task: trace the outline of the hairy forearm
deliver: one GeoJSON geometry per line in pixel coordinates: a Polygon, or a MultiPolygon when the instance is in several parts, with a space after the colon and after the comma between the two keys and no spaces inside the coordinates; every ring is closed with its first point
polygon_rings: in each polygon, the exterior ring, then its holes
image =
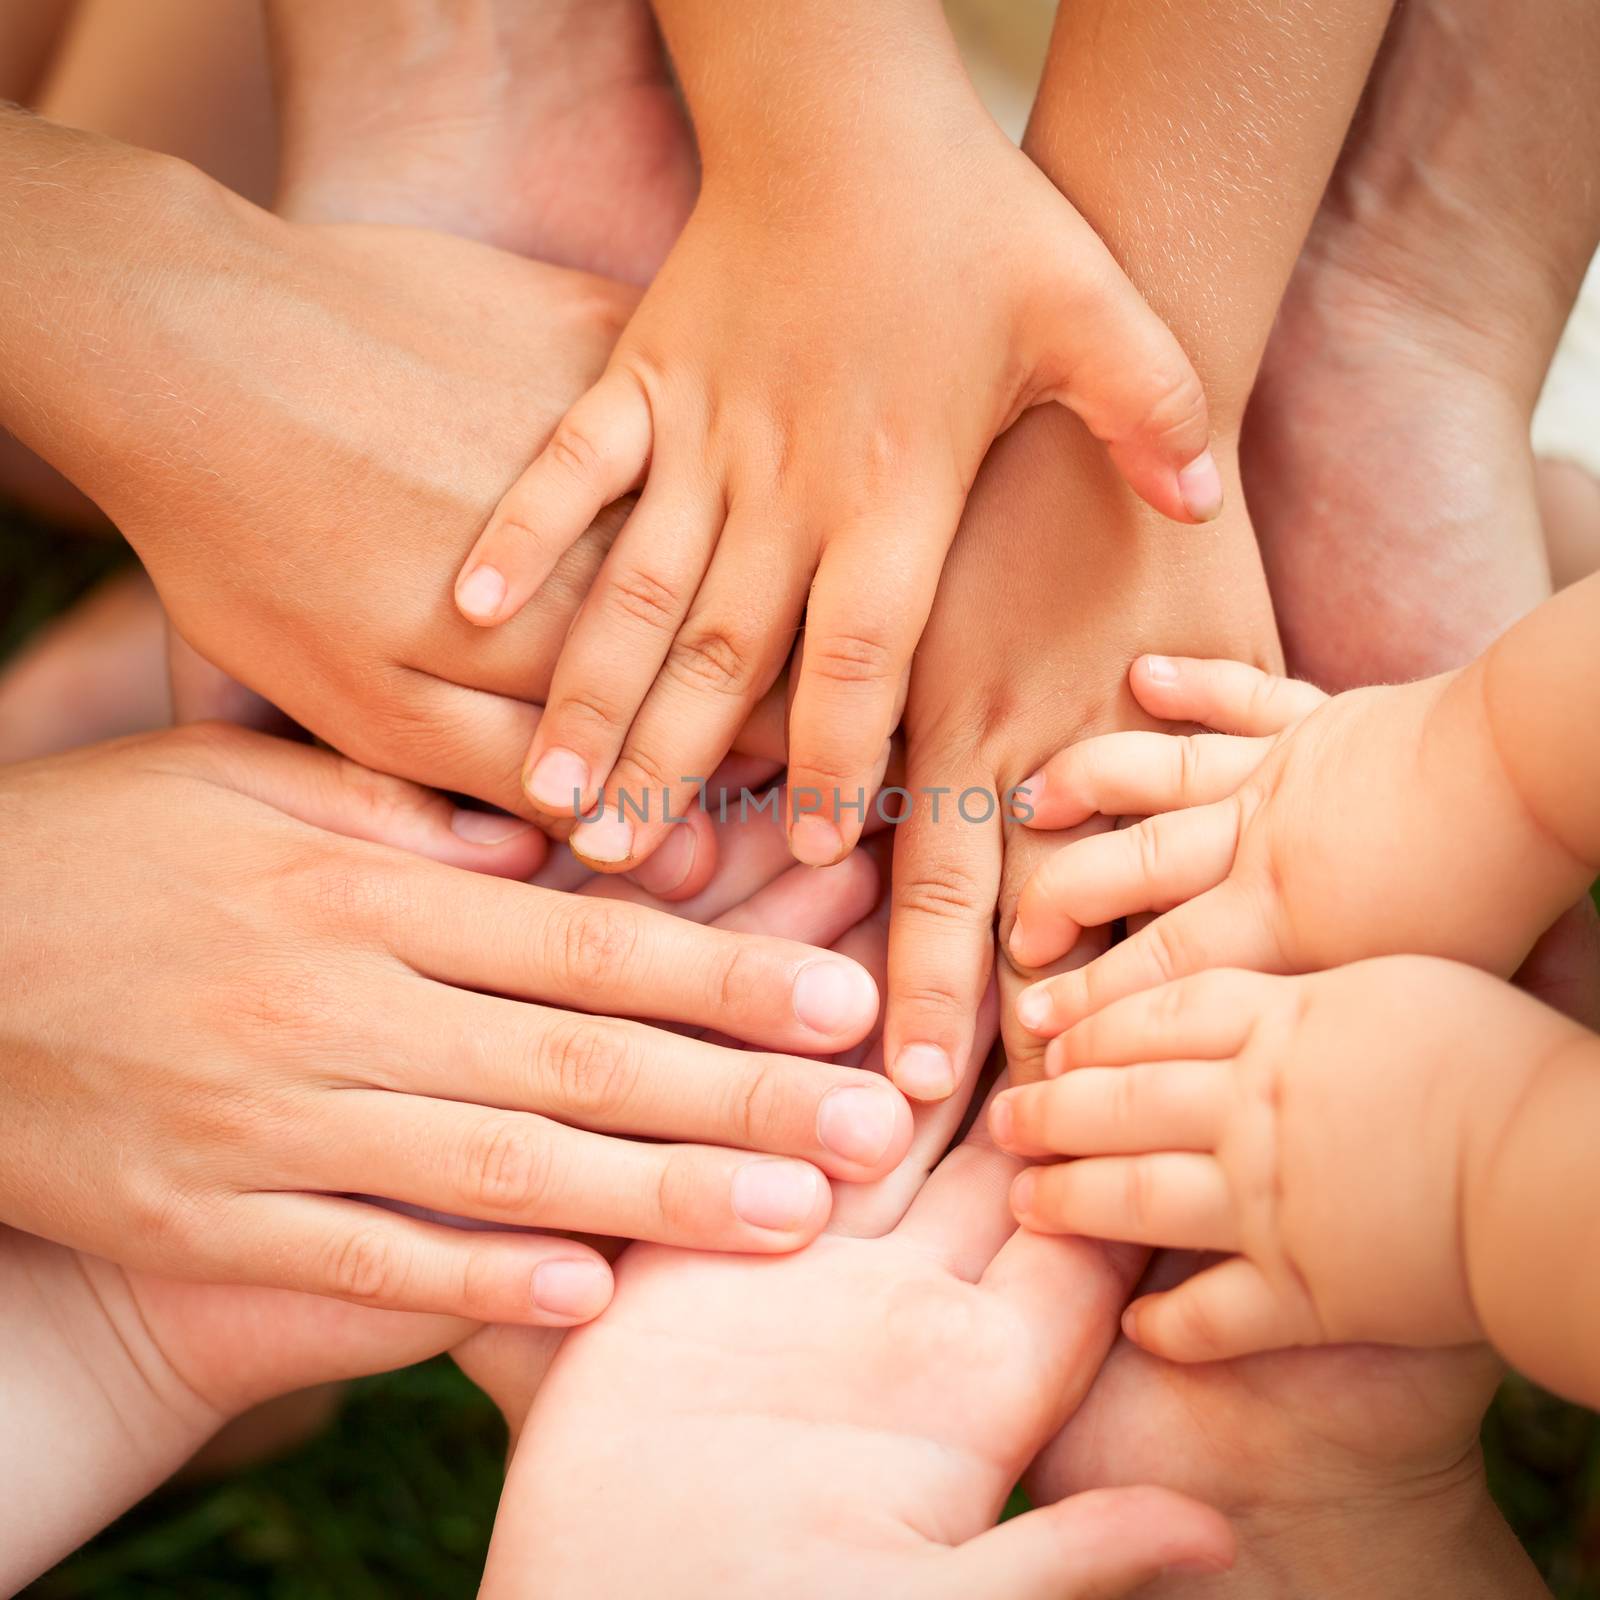
{"type": "Polygon", "coordinates": [[[1105,239],[1129,275],[1176,333],[1204,379],[1218,429],[1236,432],[1279,300],[1337,154],[1383,30],[1391,0],[1063,0],[1024,148],[1105,239]]]}
{"type": "Polygon", "coordinates": [[[1548,1388],[1588,1406],[1600,1405],[1600,1284],[1591,1266],[1600,1256],[1600,1175],[1593,1160],[1594,1130],[1600,1126],[1600,1037],[1568,1024],[1559,1043],[1534,1067],[1518,1074],[1518,1089],[1508,1105],[1484,1098],[1463,1182],[1462,1232],[1466,1271],[1474,1307],[1487,1337],[1508,1361],[1548,1388]]]}

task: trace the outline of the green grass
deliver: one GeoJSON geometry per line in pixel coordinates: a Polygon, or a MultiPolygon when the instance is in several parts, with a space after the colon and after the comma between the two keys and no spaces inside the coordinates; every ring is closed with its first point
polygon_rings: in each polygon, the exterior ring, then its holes
{"type": "MultiPolygon", "coordinates": [[[[496,1411],[446,1360],[353,1385],[337,1420],[325,1434],[294,1454],[212,1484],[167,1489],[133,1511],[28,1591],[43,1600],[459,1600],[475,1594],[500,1483],[504,1434],[496,1411]]],[[[1505,1384],[1483,1432],[1495,1494],[1561,1600],[1600,1600],[1600,1425],[1595,1416],[1514,1379],[1505,1384]]],[[[0,509],[0,660],[40,623],[126,558],[113,543],[56,537],[0,509]]]]}

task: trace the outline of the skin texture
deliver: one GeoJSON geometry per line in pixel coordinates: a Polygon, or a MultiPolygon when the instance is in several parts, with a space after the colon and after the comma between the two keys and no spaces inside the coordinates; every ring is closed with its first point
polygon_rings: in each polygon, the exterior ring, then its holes
{"type": "Polygon", "coordinates": [[[1026,1227],[1226,1254],[1178,1287],[1136,1300],[1123,1319],[1130,1338],[1155,1355],[1182,1362],[1223,1360],[1287,1346],[1362,1342],[1439,1347],[1490,1339],[1525,1371],[1587,1402],[1600,1390],[1592,1358],[1593,1297],[1565,1265],[1592,1243],[1600,1196],[1592,1198],[1583,1130],[1600,1093],[1600,1040],[1515,989],[1468,967],[1416,957],[1390,957],[1290,979],[1220,970],[1110,1006],[1064,1038],[1064,1076],[1002,1095],[990,1110],[990,1128],[1000,1145],[1018,1155],[1080,1158],[1025,1171],[1012,1188],[1013,1209],[1026,1227]],[[1549,1269],[1528,1266],[1528,1240],[1538,1234],[1549,1269]]]}
{"type": "Polygon", "coordinates": [[[912,1135],[907,1107],[881,1079],[780,1052],[834,1053],[865,1037],[878,1008],[866,970],[799,940],[829,943],[870,908],[877,878],[865,859],[816,884],[817,909],[777,882],[768,912],[794,939],[759,937],[737,905],[777,874],[780,836],[735,838],[724,878],[689,908],[726,926],[702,928],[645,905],[508,882],[537,864],[539,835],[509,819],[457,813],[441,798],[321,752],[215,726],[147,737],[9,769],[0,796],[15,853],[7,877],[4,1115],[17,1152],[0,1214],[7,1223],[150,1270],[313,1290],[372,1304],[518,1322],[591,1316],[606,1301],[606,1273],[588,1248],[511,1230],[535,1224],[736,1249],[794,1249],[822,1227],[830,1201],[823,1174],[860,1179],[892,1168],[912,1135]],[[463,1233],[347,1197],[374,1196],[493,1223],[494,1231],[463,1233]],[[163,981],[133,980],[127,953],[160,945],[163,981]],[[682,1034],[679,1027],[714,1027],[768,1049],[744,1051],[682,1034]],[[588,1261],[589,1275],[537,1273],[552,1258],[588,1261]],[[676,1025],[673,1030],[586,1012],[590,1009],[676,1025]]]}
{"type": "Polygon", "coordinates": [[[658,813],[641,819],[640,796],[668,787],[681,805],[777,677],[804,614],[806,630],[789,722],[792,792],[816,800],[790,827],[798,859],[825,865],[853,846],[863,821],[839,802],[877,788],[911,660],[966,495],[990,441],[1028,407],[1056,399],[1081,414],[1138,491],[1167,515],[1188,521],[1215,516],[1221,496],[1199,383],[1177,343],[1145,307],[1097,236],[983,112],[935,4],[911,0],[842,17],[822,0],[725,7],[679,0],[658,8],[700,135],[706,179],[693,216],[625,331],[600,382],[576,404],[492,516],[455,589],[463,615],[489,626],[515,614],[601,507],[644,480],[644,494],[577,620],[529,757],[527,784],[538,805],[565,814],[611,805],[574,835],[585,858],[615,871],[650,853],[665,835],[658,813]]]}
{"type": "Polygon", "coordinates": [[[482,1592],[492,1597],[636,1592],[679,1597],[706,1593],[988,1595],[1051,1598],[1120,1595],[1167,1565],[1225,1566],[1231,1545],[1221,1520],[1190,1502],[1137,1490],[1091,1496],[991,1529],[1015,1475],[1056,1419],[1070,1412],[1102,1357],[1127,1287],[1130,1258],[1083,1241],[1050,1240],[1011,1231],[1001,1196],[1012,1163],[971,1140],[941,1165],[915,1198],[877,1206],[864,1235],[825,1237],[781,1273],[747,1273],[731,1258],[630,1247],[618,1264],[619,1294],[597,1338],[563,1340],[512,1461],[482,1592]]]}
{"type": "MultiPolygon", "coordinates": [[[[1144,649],[1176,648],[1179,639],[1233,637],[1236,655],[1268,667],[1279,659],[1266,590],[1233,463],[1237,430],[1261,347],[1377,42],[1385,6],[1160,5],[1128,3],[1063,5],[1025,149],[1103,238],[1194,360],[1208,395],[1225,486],[1224,515],[1200,534],[1173,530],[1125,491],[1077,421],[1048,410],[1026,417],[992,448],[975,486],[915,662],[906,709],[907,781],[912,790],[979,787],[1004,795],[1065,742],[1146,721],[1126,689],[1126,664],[1144,649]],[[1171,137],[1171,106],[1185,107],[1183,138],[1171,137]]],[[[951,1086],[992,961],[995,907],[1006,932],[1018,892],[1050,845],[998,810],[985,824],[951,823],[949,798],[939,824],[926,800],[897,831],[888,1031],[891,1074],[912,1095],[939,1095],[951,1086]]],[[[1002,1022],[1014,1074],[1037,1075],[1041,1047],[1009,1017],[1002,1022]]],[[[1028,975],[1005,963],[1001,989],[1008,1002],[1028,975]]]]}
{"type": "Polygon", "coordinates": [[[1316,689],[1235,663],[1143,658],[1131,677],[1143,705],[1166,716],[1227,730],[1227,735],[1124,737],[1069,749],[1028,786],[1034,826],[1073,826],[1092,810],[1155,813],[1133,827],[1068,846],[1028,883],[1011,936],[1014,954],[1034,962],[1050,961],[1072,945],[1080,927],[1145,912],[1162,913],[1081,970],[1046,980],[1018,997],[1017,1016],[1044,1038],[1117,997],[1210,966],[1298,973],[1378,954],[1420,952],[1458,959],[1510,977],[1555,919],[1585,892],[1600,867],[1600,832],[1583,809],[1600,767],[1593,696],[1584,685],[1554,698],[1548,692],[1600,621],[1600,579],[1590,579],[1546,603],[1467,669],[1410,685],[1349,691],[1328,701],[1316,689]]]}
{"type": "Polygon", "coordinates": [[[1600,114],[1588,89],[1600,68],[1600,13],[1573,0],[1531,0],[1510,31],[1495,0],[1411,0],[1397,9],[1361,108],[1286,295],[1245,423],[1243,467],[1291,669],[1329,689],[1422,676],[1461,665],[1550,592],[1528,434],[1532,408],[1583,274],[1600,242],[1600,114]]]}

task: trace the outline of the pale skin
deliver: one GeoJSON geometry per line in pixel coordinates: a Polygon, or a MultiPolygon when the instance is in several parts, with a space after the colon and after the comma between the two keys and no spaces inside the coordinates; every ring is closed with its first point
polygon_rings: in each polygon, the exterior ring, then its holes
{"type": "MultiPolygon", "coordinates": [[[[1125,0],[1114,5],[1064,4],[1025,149],[1105,240],[1195,361],[1208,396],[1227,495],[1221,518],[1193,536],[1174,529],[1124,488],[1080,423],[1048,407],[1026,417],[992,448],[969,502],[911,678],[905,721],[907,782],[913,789],[982,787],[1002,796],[1062,745],[1091,734],[1148,723],[1125,688],[1127,663],[1142,650],[1178,648],[1177,639],[1234,638],[1233,654],[1268,667],[1280,660],[1258,554],[1237,485],[1234,442],[1261,348],[1377,43],[1388,6],[1359,0],[1335,7],[1236,3],[1172,6],[1125,0]],[[1174,104],[1183,107],[1184,137],[1169,136],[1174,104]]],[[[977,825],[951,821],[948,798],[942,824],[923,803],[897,831],[887,1039],[891,1075],[911,1094],[938,1096],[952,1085],[993,960],[996,906],[1004,931],[1024,881],[1051,845],[1000,811],[977,825]]],[[[1017,1025],[1008,1003],[1002,1018],[1013,1073],[1037,1075],[1041,1044],[1017,1025]]],[[[1026,975],[1009,961],[1001,967],[1002,994],[1012,1000],[1026,975]]]]}
{"type": "Polygon", "coordinates": [[[1537,1381],[1588,1406],[1600,1401],[1600,1299],[1583,1267],[1600,1235],[1600,1194],[1589,1135],[1600,1107],[1600,1038],[1488,974],[1424,957],[1389,957],[1293,978],[1219,970],[1115,1003],[1063,1036],[1063,1075],[998,1098],[989,1115],[996,1141],[1019,1155],[1077,1158],[1023,1173],[1011,1190],[1015,1213],[1029,1227],[1227,1254],[1180,1286],[1134,1301],[1123,1320],[1130,1338],[1153,1353],[1178,1362],[1222,1360],[1288,1346],[1362,1341],[1436,1348],[1484,1340],[1537,1381]]]}
{"type": "Polygon", "coordinates": [[[1211,966],[1302,972],[1376,955],[1412,952],[1450,957],[1510,977],[1547,927],[1585,892],[1600,870],[1600,822],[1591,805],[1600,777],[1600,695],[1585,663],[1600,621],[1600,577],[1591,577],[1540,606],[1467,668],[1409,685],[1352,690],[1329,700],[1312,687],[1236,663],[1145,657],[1132,669],[1133,692],[1153,715],[1227,731],[1197,735],[1127,734],[1081,744],[1058,755],[1027,785],[1032,827],[1071,827],[1093,812],[1146,815],[1144,822],[1064,848],[1028,882],[1010,938],[1014,958],[1037,966],[1073,946],[1080,929],[1145,912],[1161,913],[1083,969],[1044,980],[1017,997],[1017,1016],[1043,1039],[1119,996],[1211,966]]]}
{"type": "Polygon", "coordinates": [[[700,927],[645,904],[514,883],[538,861],[528,825],[471,810],[330,755],[235,729],[202,726],[8,768],[0,783],[7,824],[8,1041],[0,1092],[16,1155],[0,1197],[0,1220],[149,1271],[317,1291],[388,1308],[445,1311],[489,1321],[570,1323],[598,1312],[610,1292],[605,1264],[585,1246],[513,1230],[538,1226],[740,1249],[793,1249],[813,1236],[829,1214],[829,1177],[873,1177],[893,1167],[912,1135],[908,1107],[883,1078],[786,1053],[833,1054],[866,1037],[878,1008],[872,975],[824,947],[871,909],[877,874],[864,858],[843,865],[807,899],[775,872],[786,857],[775,825],[735,831],[726,870],[688,908],[720,926],[700,927]],[[468,1234],[350,1198],[371,1195],[491,1224],[468,1234]],[[129,964],[128,951],[160,949],[159,982],[129,964]],[[762,1049],[732,1048],[681,1031],[713,1027],[762,1049]],[[767,936],[761,910],[794,938],[767,936]]]}
{"type": "Polygon", "coordinates": [[[778,1274],[747,1271],[733,1258],[631,1247],[618,1262],[619,1293],[595,1338],[565,1338],[538,1393],[511,1464],[482,1591],[492,1598],[648,1592],[665,1598],[706,1594],[970,1596],[1020,1600],[1122,1595],[1162,1570],[1219,1571],[1231,1558],[1231,1537],[1217,1514],[1168,1492],[1134,1488],[1089,1494],[994,1528],[994,1520],[1019,1471],[1080,1398],[1111,1340],[1136,1260],[1125,1252],[1013,1230],[1002,1194],[1015,1165],[977,1138],[956,1150],[914,1196],[887,1194],[856,1236],[827,1235],[778,1274]]]}
{"type": "Polygon", "coordinates": [[[603,506],[643,483],[642,497],[579,614],[529,753],[525,782],[537,806],[568,817],[609,799],[609,812],[577,828],[574,846],[594,864],[616,871],[651,853],[665,837],[659,815],[637,816],[638,796],[667,788],[680,803],[712,766],[781,669],[806,620],[788,732],[792,792],[817,801],[790,821],[795,855],[813,866],[837,860],[860,835],[861,813],[840,802],[877,788],[915,649],[968,491],[990,442],[1030,406],[1057,400],[1083,417],[1134,489],[1166,516],[1188,522],[1214,518],[1223,500],[1200,383],[1178,343],[1144,304],[1092,229],[993,123],[975,96],[935,0],[842,10],[824,0],[763,0],[732,9],[702,0],[666,0],[656,6],[697,130],[705,173],[694,213],[621,337],[601,380],[577,402],[493,514],[454,590],[463,616],[489,627],[514,616],[603,506]]]}

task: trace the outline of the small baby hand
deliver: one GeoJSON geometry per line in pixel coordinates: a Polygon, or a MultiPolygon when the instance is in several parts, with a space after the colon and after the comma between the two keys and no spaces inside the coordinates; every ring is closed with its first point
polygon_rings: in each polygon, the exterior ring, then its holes
{"type": "Polygon", "coordinates": [[[1175,520],[1212,518],[1222,498],[1200,382],[1176,341],[1140,298],[1090,227],[969,98],[929,92],[906,126],[862,134],[847,160],[820,138],[797,170],[747,171],[711,166],[695,213],[594,387],[575,404],[494,513],[460,573],[455,600],[470,621],[493,626],[516,614],[598,509],[642,483],[644,492],[571,629],[523,775],[534,806],[560,816],[606,808],[577,829],[571,843],[593,865],[614,870],[647,856],[666,836],[665,810],[681,811],[789,657],[804,618],[789,729],[792,850],[809,865],[838,861],[857,840],[904,698],[907,675],[969,487],[992,440],[1030,406],[1055,399],[1078,411],[1140,495],[1175,520]]]}
{"type": "Polygon", "coordinates": [[[1020,1221],[1037,1230],[1228,1254],[1174,1289],[1136,1299],[1123,1318],[1128,1336],[1155,1354],[1177,1361],[1219,1360],[1285,1346],[1358,1341],[1449,1346],[1495,1332],[1467,1241],[1469,1209],[1483,1189],[1497,1140],[1531,1074],[1552,1050],[1583,1031],[1510,986],[1461,966],[1426,958],[1394,956],[1293,979],[1225,970],[1206,973],[1112,1003],[1052,1041],[1046,1081],[1004,1092],[992,1104],[989,1129],[1012,1154],[1080,1158],[1027,1170],[1014,1181],[1011,1202],[1020,1221]]]}
{"type": "Polygon", "coordinates": [[[1155,717],[1225,730],[1223,734],[1119,733],[1079,743],[1056,756],[1026,787],[1032,827],[1071,827],[1094,813],[1147,815],[1147,820],[1066,846],[1037,871],[1021,895],[1009,950],[1024,967],[1047,966],[1073,946],[1082,928],[1152,911],[1154,919],[1089,964],[1031,986],[1018,998],[1018,1019],[1046,1038],[1120,996],[1213,966],[1297,973],[1390,953],[1415,952],[1444,956],[1509,976],[1544,929],[1588,886],[1589,870],[1549,834],[1527,808],[1502,764],[1484,706],[1481,665],[1412,684],[1352,691],[1330,699],[1314,688],[1234,662],[1142,657],[1129,675],[1136,699],[1155,717]]]}

